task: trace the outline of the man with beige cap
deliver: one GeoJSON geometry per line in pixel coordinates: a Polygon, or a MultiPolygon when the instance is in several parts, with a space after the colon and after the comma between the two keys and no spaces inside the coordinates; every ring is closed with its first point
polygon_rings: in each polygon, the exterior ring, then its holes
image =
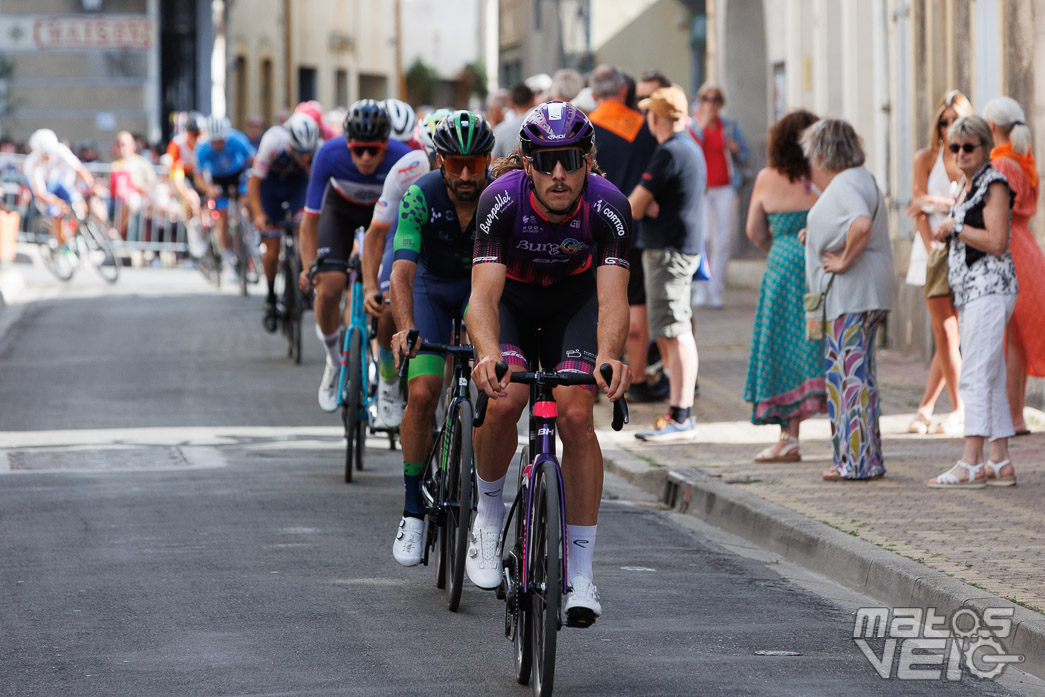
{"type": "Polygon", "coordinates": [[[691,327],[690,301],[692,277],[700,260],[704,198],[706,186],[706,165],[702,152],[686,131],[688,103],[685,93],[677,86],[661,87],[639,103],[639,108],[646,112],[647,125],[659,144],[629,199],[634,217],[643,221],[639,228],[651,338],[663,338],[665,364],[670,378],[669,414],[657,419],[652,429],[638,432],[635,437],[645,441],[666,442],[692,439],[696,433],[695,420],[691,414],[697,371],[697,350],[691,327]]]}

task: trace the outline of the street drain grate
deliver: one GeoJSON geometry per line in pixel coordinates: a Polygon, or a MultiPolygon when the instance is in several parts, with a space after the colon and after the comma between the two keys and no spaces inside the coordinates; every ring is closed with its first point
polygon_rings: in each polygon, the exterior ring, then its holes
{"type": "Polygon", "coordinates": [[[112,470],[192,467],[192,464],[178,447],[146,447],[142,448],[87,450],[58,450],[44,451],[14,450],[7,453],[8,460],[11,471],[84,470],[112,470]]]}

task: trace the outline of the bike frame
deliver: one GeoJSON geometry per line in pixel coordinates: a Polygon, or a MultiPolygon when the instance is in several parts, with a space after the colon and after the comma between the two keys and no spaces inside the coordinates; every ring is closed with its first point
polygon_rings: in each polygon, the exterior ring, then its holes
{"type": "MultiPolygon", "coordinates": [[[[461,402],[472,403],[469,388],[470,381],[468,360],[459,355],[460,351],[451,351],[453,362],[451,384],[447,386],[444,401],[444,420],[434,441],[437,446],[433,448],[426,465],[426,475],[433,467],[432,459],[438,459],[438,467],[440,472],[444,471],[451,446],[448,437],[448,424],[452,424],[454,415],[461,402]]],[[[422,496],[428,509],[437,511],[441,515],[450,505],[446,499],[446,493],[443,489],[444,479],[439,477],[439,492],[430,492],[426,485],[427,477],[422,477],[422,496]]],[[[469,352],[473,349],[469,346],[460,345],[461,329],[461,321],[455,318],[453,322],[452,339],[449,348],[467,348],[469,352]]],[[[474,484],[475,471],[472,466],[471,476],[474,484]]],[[[427,564],[427,555],[428,549],[426,544],[425,555],[427,564]]],[[[474,499],[471,506],[475,509],[474,499]]]]}
{"type": "Polygon", "coordinates": [[[372,360],[369,327],[363,305],[363,288],[358,258],[349,264],[350,292],[350,304],[349,321],[345,331],[341,355],[341,364],[339,378],[339,406],[345,406],[348,380],[348,363],[351,337],[354,330],[358,329],[362,338],[362,365],[358,367],[362,372],[363,398],[360,404],[360,413],[356,415],[356,420],[367,420],[367,410],[376,398],[371,392],[369,385],[369,372],[366,368],[372,360]]]}

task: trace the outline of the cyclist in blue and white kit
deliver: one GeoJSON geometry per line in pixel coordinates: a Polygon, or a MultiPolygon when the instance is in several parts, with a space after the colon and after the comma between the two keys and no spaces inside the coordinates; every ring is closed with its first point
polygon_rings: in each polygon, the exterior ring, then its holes
{"type": "Polygon", "coordinates": [[[343,125],[345,137],[328,140],[314,157],[306,198],[305,213],[300,227],[302,271],[301,286],[306,289],[308,270],[315,259],[324,257],[332,261],[320,264],[315,280],[315,312],[317,325],[326,350],[325,368],[318,392],[318,401],[323,411],[332,412],[338,408],[337,384],[341,359],[339,333],[342,322],[340,301],[348,283],[344,263],[351,257],[355,229],[369,227],[376,202],[393,165],[411,149],[397,140],[388,141],[391,128],[387,114],[377,101],[366,99],[355,102],[346,114],[343,125]]]}
{"type": "MultiPolygon", "coordinates": [[[[438,108],[426,117],[418,130],[418,138],[424,150],[411,150],[396,163],[386,180],[364,240],[363,273],[365,308],[368,314],[379,317],[378,334],[380,365],[380,379],[377,391],[377,415],[374,427],[396,428],[401,422],[405,404],[400,388],[391,349],[391,338],[396,328],[391,312],[389,290],[399,206],[404,194],[413,183],[433,168],[436,152],[432,137],[437,126],[451,110],[438,108]]],[[[392,136],[405,142],[410,139],[397,136],[397,130],[393,127],[392,136]]]]}
{"type": "Polygon", "coordinates": [[[262,136],[248,182],[248,198],[255,227],[266,241],[263,265],[267,283],[267,295],[264,307],[264,326],[269,333],[275,332],[277,325],[275,283],[278,267],[284,203],[288,204],[290,213],[296,218],[304,207],[312,158],[320,140],[320,130],[314,120],[306,114],[297,113],[290,116],[283,125],[272,127],[262,136]]]}
{"type": "Polygon", "coordinates": [[[207,141],[197,146],[195,153],[196,162],[193,175],[197,190],[202,192],[215,201],[215,207],[219,214],[219,241],[227,268],[234,269],[236,262],[228,237],[228,199],[224,192],[233,187],[241,190],[241,181],[256,152],[245,134],[231,127],[231,123],[227,117],[213,115],[208,117],[206,125],[207,141]]]}
{"type": "Polygon", "coordinates": [[[78,179],[87,190],[94,187],[94,177],[66,145],[61,143],[52,129],[43,128],[36,131],[30,136],[29,143],[30,152],[23,164],[23,174],[39,211],[52,219],[52,230],[56,243],[52,252],[62,249],[68,252],[66,245],[66,231],[63,223],[73,205],[82,205],[83,198],[77,187],[78,179]]]}

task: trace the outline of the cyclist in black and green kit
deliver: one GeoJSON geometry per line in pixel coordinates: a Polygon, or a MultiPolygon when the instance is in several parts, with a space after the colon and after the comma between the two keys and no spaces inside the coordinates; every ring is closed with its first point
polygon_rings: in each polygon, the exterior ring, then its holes
{"type": "Polygon", "coordinates": [[[407,404],[400,427],[404,465],[405,505],[392,549],[395,560],[406,567],[419,564],[423,552],[422,536],[425,507],[420,494],[420,481],[432,438],[431,425],[442,389],[445,357],[439,354],[416,353],[421,341],[449,344],[453,317],[462,317],[470,292],[472,256],[476,234],[475,215],[480,193],[486,188],[494,139],[491,126],[478,114],[458,110],[443,119],[433,137],[439,169],[422,176],[407,191],[400,204],[390,288],[392,309],[397,328],[391,344],[397,365],[403,356],[410,356],[407,404]],[[408,346],[407,333],[412,326],[420,329],[420,338],[415,346],[408,346]]]}

